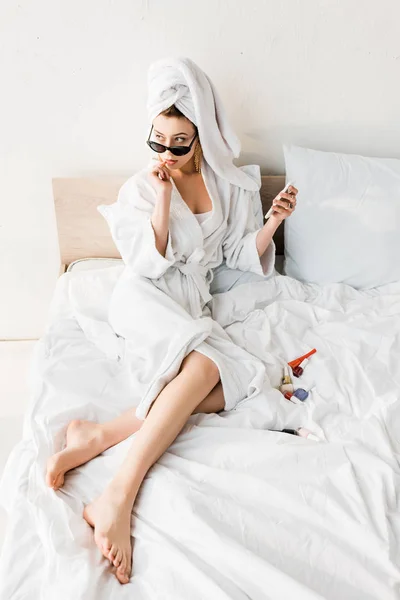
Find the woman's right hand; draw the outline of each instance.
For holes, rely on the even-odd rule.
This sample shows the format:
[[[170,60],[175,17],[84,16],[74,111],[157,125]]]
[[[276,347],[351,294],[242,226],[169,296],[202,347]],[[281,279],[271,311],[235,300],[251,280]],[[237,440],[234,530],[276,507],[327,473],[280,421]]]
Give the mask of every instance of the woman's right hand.
[[[165,160],[157,164],[151,169],[150,174],[150,180],[152,184],[158,195],[165,195],[169,196],[172,190],[172,186],[171,177],[170,173],[166,165]]]

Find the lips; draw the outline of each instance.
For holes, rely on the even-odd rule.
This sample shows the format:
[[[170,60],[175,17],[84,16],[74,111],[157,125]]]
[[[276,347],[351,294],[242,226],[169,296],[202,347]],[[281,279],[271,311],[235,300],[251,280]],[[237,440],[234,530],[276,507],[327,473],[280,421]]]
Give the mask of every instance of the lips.
[[[172,165],[176,163],[178,161],[176,160],[167,160],[165,161],[167,165]]]

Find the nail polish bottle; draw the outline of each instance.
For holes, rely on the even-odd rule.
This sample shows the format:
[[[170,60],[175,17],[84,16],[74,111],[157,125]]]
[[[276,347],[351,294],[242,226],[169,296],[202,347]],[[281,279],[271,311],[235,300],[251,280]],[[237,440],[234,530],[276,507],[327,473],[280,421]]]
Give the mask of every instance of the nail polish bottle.
[[[286,433],[298,436],[299,434],[297,430],[288,428],[284,428],[286,429],[282,429],[281,431]]]
[[[304,359],[308,358],[318,351],[314,348],[309,352],[297,358],[292,361],[288,362],[288,364],[291,368],[295,367],[299,365],[303,362]]]
[[[307,358],[303,360],[299,365],[292,368],[293,375],[296,377],[301,377],[302,373],[303,374],[305,366],[308,364],[309,360]]]
[[[284,374],[283,376],[281,386],[279,388],[283,395],[287,392],[293,393],[294,389],[292,381],[290,376],[288,367],[284,366]]]
[[[295,392],[286,391],[284,394],[285,399],[289,400],[290,401],[295,404],[302,404],[302,401],[296,396]]]
[[[317,442],[321,441],[319,437],[307,429],[302,427],[301,427],[297,429],[297,434],[302,437],[304,437]]]
[[[304,388],[299,388],[295,390],[294,395],[297,398],[302,402],[303,402],[308,398],[309,394],[309,392],[308,391],[303,389]]]

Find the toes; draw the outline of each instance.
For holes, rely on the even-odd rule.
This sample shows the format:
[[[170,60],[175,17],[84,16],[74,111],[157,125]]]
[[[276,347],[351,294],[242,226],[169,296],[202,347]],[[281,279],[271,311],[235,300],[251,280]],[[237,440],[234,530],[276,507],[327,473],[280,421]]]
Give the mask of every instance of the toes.
[[[61,474],[54,479],[53,484],[52,486],[54,490],[58,490],[59,488],[63,486],[64,480],[64,476]]]
[[[112,548],[112,545],[107,538],[103,537],[100,537],[100,539],[96,540],[96,542],[98,546],[105,558],[106,558],[112,562],[113,558],[113,557],[110,556]]]
[[[111,548],[108,553],[107,557],[112,564],[115,558],[117,553],[117,549],[116,546],[112,545]]]
[[[119,567],[117,568],[116,573],[117,579],[122,583],[128,583],[130,579],[131,571],[131,559],[127,553],[123,553],[121,563]]]
[[[121,584],[125,584],[129,583],[130,579],[130,577],[124,572],[120,570],[120,568],[119,567],[116,571],[116,576],[119,581]]]
[[[113,562],[113,563],[115,567],[119,567],[121,563],[122,559],[122,551],[120,550],[118,550]]]
[[[59,489],[63,484],[64,480],[63,476],[61,475],[54,476],[53,474],[48,474],[46,477],[46,482],[48,486],[49,487],[55,490]]]
[[[60,466],[58,460],[58,453],[49,458],[47,465],[46,478],[46,482],[47,486],[55,490],[59,489],[63,485],[64,481],[64,473],[61,471],[60,473]]]
[[[97,546],[103,555],[103,556],[109,560],[111,560],[109,556],[112,546],[109,542],[107,538],[96,534],[96,529],[95,528],[95,534],[94,536],[95,542]],[[88,521],[90,525],[92,524]],[[94,525],[91,526],[94,527]]]
[[[110,552],[110,549],[105,546],[104,544],[100,543],[101,544],[97,544],[104,557],[111,562],[112,562],[109,556]]]

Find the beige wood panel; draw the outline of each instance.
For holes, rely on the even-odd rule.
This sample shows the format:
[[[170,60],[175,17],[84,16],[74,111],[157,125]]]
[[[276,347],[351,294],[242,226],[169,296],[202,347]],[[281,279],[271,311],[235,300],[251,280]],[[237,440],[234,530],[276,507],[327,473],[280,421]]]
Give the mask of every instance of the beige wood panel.
[[[104,218],[97,210],[97,206],[101,204],[111,204],[117,199],[118,191],[128,177],[98,177],[86,178],[53,178],[53,191],[56,214],[61,261],[62,265],[68,265],[75,260],[86,257],[99,258],[121,258],[112,240],[107,223]],[[270,207],[273,199],[283,188],[285,184],[285,176],[262,176],[261,198],[263,205],[264,215]],[[277,245],[277,254],[283,254],[283,225],[277,232],[274,239]]]
[[[56,214],[61,261],[62,264],[68,265],[75,260],[85,257],[120,257],[112,239],[108,226],[104,218],[97,210],[97,205],[113,203],[116,199],[119,189],[127,178],[109,177],[97,177],[95,178],[59,178],[53,179],[53,192]]]

